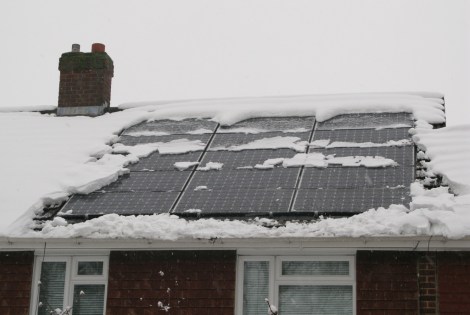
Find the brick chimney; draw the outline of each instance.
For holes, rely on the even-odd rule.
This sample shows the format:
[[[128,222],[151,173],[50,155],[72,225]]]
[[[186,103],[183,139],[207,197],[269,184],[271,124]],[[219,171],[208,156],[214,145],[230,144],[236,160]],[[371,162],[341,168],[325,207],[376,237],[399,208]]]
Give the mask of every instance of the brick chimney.
[[[80,52],[80,46],[73,43],[71,52],[63,53],[60,59],[59,64],[60,78],[57,116],[73,116],[77,115],[96,116],[102,115],[110,106],[111,87],[111,83],[114,71],[113,61],[105,51],[105,45],[98,43],[93,43],[91,53],[86,53]]]

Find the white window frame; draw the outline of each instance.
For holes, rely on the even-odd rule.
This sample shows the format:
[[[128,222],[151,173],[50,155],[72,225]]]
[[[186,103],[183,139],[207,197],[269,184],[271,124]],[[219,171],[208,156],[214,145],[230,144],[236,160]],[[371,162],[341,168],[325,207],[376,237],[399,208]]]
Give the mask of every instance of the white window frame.
[[[104,314],[106,313],[106,306],[108,283],[109,256],[105,255],[84,255],[62,256],[51,255],[46,257],[36,256],[34,270],[33,282],[31,300],[30,315],[36,315],[39,299],[39,283],[41,276],[42,262],[65,262],[66,264],[64,290],[64,298],[62,308],[73,305],[73,293],[75,285],[104,285],[105,287],[103,306]],[[78,275],[78,263],[83,261],[98,261],[103,262],[103,275]]]
[[[282,285],[337,285],[352,286],[353,311],[353,315],[356,315],[356,287],[355,260],[355,256],[239,256],[237,264],[236,291],[236,310],[235,314],[239,315],[243,314],[244,265],[246,261],[269,261],[269,300],[274,306],[279,306],[279,287]],[[338,275],[326,276],[320,275],[308,276],[282,275],[282,261],[349,261],[349,274],[344,276]]]

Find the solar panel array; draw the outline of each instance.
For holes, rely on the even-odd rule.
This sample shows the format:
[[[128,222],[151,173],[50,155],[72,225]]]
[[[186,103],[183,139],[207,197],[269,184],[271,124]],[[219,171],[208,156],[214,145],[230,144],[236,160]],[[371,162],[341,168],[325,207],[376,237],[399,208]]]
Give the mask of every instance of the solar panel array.
[[[207,119],[166,120],[141,123],[124,131],[119,142],[131,146],[148,143],[164,143],[182,139],[197,140],[204,144],[204,150],[180,154],[162,154],[156,152],[129,166],[130,172],[99,191],[86,195],[76,194],[65,204],[60,213],[65,217],[86,217],[112,213],[127,215],[173,213],[184,216],[245,217],[272,215],[277,216],[315,216],[319,214],[348,215],[365,211],[371,208],[386,207],[394,203],[405,204],[410,201],[409,185],[415,178],[414,145],[374,147],[312,148],[299,146],[295,148],[284,145],[263,148],[245,145],[258,141],[285,139],[297,144],[327,139],[331,142],[382,143],[392,140],[409,139],[408,129],[413,123],[411,115],[406,113],[340,115],[324,122],[316,122],[314,117],[285,117],[249,119],[230,126],[221,126]],[[392,159],[399,164],[395,167],[373,168],[331,165],[325,168],[294,167],[286,168],[282,166],[282,159],[289,159],[299,153],[299,147],[310,153],[316,152],[336,156],[379,156]],[[181,171],[175,168],[176,162],[198,162],[200,166],[193,166]],[[204,169],[210,162],[223,163],[222,168],[218,170]],[[274,166],[266,166],[266,160],[278,159]]]

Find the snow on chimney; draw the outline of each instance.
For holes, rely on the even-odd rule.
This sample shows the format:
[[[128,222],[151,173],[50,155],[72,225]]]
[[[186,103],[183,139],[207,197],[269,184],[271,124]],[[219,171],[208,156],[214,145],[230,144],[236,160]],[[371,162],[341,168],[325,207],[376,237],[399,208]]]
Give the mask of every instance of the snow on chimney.
[[[96,116],[102,115],[110,106],[111,87],[111,83],[114,72],[113,61],[105,51],[105,45],[98,43],[93,43],[91,53],[86,53],[80,52],[80,45],[73,43],[71,52],[63,53],[60,59],[59,64],[60,78],[57,116],[73,116],[77,115]]]

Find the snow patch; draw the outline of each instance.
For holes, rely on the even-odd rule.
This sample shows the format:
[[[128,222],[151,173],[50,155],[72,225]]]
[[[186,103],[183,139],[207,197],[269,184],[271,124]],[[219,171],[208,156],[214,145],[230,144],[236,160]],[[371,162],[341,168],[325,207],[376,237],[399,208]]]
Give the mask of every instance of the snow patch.
[[[287,137],[277,136],[275,137],[258,139],[253,141],[246,144],[237,145],[226,147],[219,147],[211,148],[210,151],[219,151],[223,150],[232,151],[255,150],[260,149],[290,149],[294,150],[298,152],[305,152],[308,142],[304,141],[300,141],[300,138],[296,137]]]
[[[200,166],[196,169],[199,171],[205,171],[216,170],[218,171],[222,169],[223,165],[223,163],[215,162],[207,162],[205,166]]]
[[[176,162],[174,163],[174,167],[181,171],[187,170],[188,169],[193,166],[199,165],[199,162],[195,161],[197,162]]]

